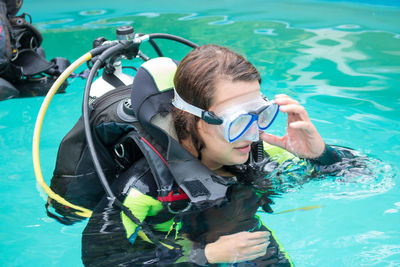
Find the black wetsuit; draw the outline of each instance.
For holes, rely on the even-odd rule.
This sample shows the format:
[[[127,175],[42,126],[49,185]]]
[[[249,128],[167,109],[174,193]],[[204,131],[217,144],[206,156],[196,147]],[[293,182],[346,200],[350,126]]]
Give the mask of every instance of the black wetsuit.
[[[181,249],[178,254],[168,249],[161,251],[144,236],[140,234],[136,225],[123,216],[119,209],[113,205],[106,197],[98,204],[83,233],[82,246],[82,260],[86,266],[141,266],[145,265],[202,266],[207,264],[203,249],[206,244],[214,242],[221,236],[237,233],[243,231],[271,231],[267,228],[256,214],[258,208],[267,202],[270,193],[260,193],[260,189],[251,184],[232,178],[227,178],[228,189],[226,195],[228,201],[222,205],[191,213],[173,214],[157,200],[157,187],[150,169],[144,158],[137,162],[118,178],[112,186],[113,191],[117,193],[117,197],[130,209],[134,215],[149,226],[158,239],[173,243]],[[271,233],[269,246],[264,256],[248,262],[238,263],[234,266],[291,266],[292,264],[288,256]],[[328,147],[323,156],[314,162],[305,161],[297,162],[289,157],[285,162],[285,169],[296,169],[303,164],[307,170],[311,166],[314,172],[321,172],[321,166],[333,166],[344,157],[349,158],[353,156]],[[182,207],[186,206],[189,201],[179,202]],[[334,168],[327,172],[333,172]]]
[[[232,182],[227,193],[228,202],[218,207],[209,208],[205,210],[181,215],[172,214],[164,207],[159,206],[160,210],[153,214],[149,211],[157,208],[155,204],[141,199],[141,194],[151,197],[155,202],[157,197],[156,184],[146,161],[142,159],[132,166],[127,172],[120,176],[112,186],[114,192],[118,192],[117,197],[125,202],[125,203],[140,220],[145,216],[145,221],[154,232],[156,236],[162,240],[166,238],[178,245],[181,249],[182,254],[171,260],[160,258],[155,245],[145,241],[139,236],[132,242],[127,234],[126,227],[121,219],[121,211],[110,203],[105,196],[95,210],[83,234],[82,245],[82,260],[86,266],[114,266],[120,264],[124,266],[132,266],[153,265],[157,263],[180,266],[184,263],[188,266],[198,266],[206,265],[204,251],[198,252],[208,243],[214,242],[221,236],[246,231],[269,231],[255,214],[261,205],[261,199],[252,186],[243,184],[239,182]],[[291,266],[290,260],[271,234],[269,247],[265,256],[253,261],[249,266],[287,266]],[[127,204],[129,192],[133,195],[139,196],[134,206]],[[148,204],[147,214],[143,215],[141,209]]]

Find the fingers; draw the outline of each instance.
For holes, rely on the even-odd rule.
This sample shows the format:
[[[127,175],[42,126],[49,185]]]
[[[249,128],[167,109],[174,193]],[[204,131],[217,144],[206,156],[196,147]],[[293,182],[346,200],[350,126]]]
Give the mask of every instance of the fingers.
[[[245,237],[245,242],[241,244],[238,248],[240,252],[237,259],[238,261],[242,261],[251,260],[259,257],[265,255],[265,254],[270,243],[269,241],[270,235],[270,233],[265,231],[260,231],[258,232],[254,232],[250,233],[246,232],[243,232],[243,237]]]
[[[256,251],[261,251],[261,250],[266,248],[269,244],[269,239],[259,239],[255,240],[248,240],[246,246],[246,247],[249,251],[249,255],[256,253],[258,252]]]
[[[248,238],[247,245],[250,246],[254,246],[262,244],[265,244],[268,239],[269,241],[270,234],[269,232],[263,231],[257,231],[259,232],[254,232],[248,233]]]
[[[305,111],[304,107],[298,104],[287,104],[285,105],[281,105],[280,107],[280,111],[284,113],[295,113],[300,114],[305,113]]]
[[[237,240],[238,242],[238,247],[242,249],[245,254],[249,255],[260,252],[260,248],[266,248],[268,245],[269,241],[270,233],[265,231],[261,231],[259,232],[241,232],[241,240]]]
[[[250,239],[266,239],[270,237],[270,232],[266,231],[258,231],[256,232],[247,232],[250,236],[249,240]]]
[[[275,97],[275,102],[280,106],[280,110],[282,113],[286,113],[289,115],[291,115],[292,119],[299,120],[309,120],[308,114],[307,113],[303,106],[297,101],[293,99],[286,95],[281,94],[276,96]],[[299,118],[294,118],[295,115],[299,116]]]
[[[207,259],[210,263],[229,263],[240,262],[254,259],[259,257],[265,255],[269,244],[270,233],[266,231],[260,231],[256,232],[241,232],[234,234],[222,236],[214,243],[207,244],[205,248],[205,252]]]
[[[239,239],[252,241],[257,240],[261,240],[265,241],[265,240],[269,239],[270,235],[271,234],[267,231],[263,231],[249,232],[242,231],[244,232],[241,232],[229,235],[223,236],[220,237],[221,240],[226,239],[235,239],[235,240]]]
[[[268,133],[264,133],[264,132],[260,134],[260,138],[264,141],[272,145],[277,146],[284,148],[285,146],[285,136],[283,137],[279,137]]]
[[[287,114],[287,129],[286,133],[283,137],[279,137],[268,134],[259,135],[263,140],[273,145],[279,146],[300,157],[307,158],[315,158],[322,154],[326,144],[323,141],[316,128],[311,121],[305,108],[297,101],[286,95],[282,94],[275,96],[275,101],[279,106],[280,111]]]
[[[293,128],[294,129],[303,130],[309,133],[311,133],[313,129],[313,125],[310,122],[300,121],[289,122],[289,127]]]
[[[275,95],[275,103],[276,101],[279,105],[282,104],[286,104],[290,103],[297,104],[295,103],[299,104],[299,102],[284,94],[277,94],[279,95]]]
[[[288,115],[288,118],[295,118],[303,120],[310,120],[307,112],[304,107],[299,104],[288,104],[286,105],[281,105],[280,108],[280,112],[289,114]]]
[[[261,244],[254,246],[252,251],[249,252],[248,256],[253,257],[253,259],[254,259],[261,256],[265,255],[265,254],[270,243],[269,241],[265,242],[264,242]]]
[[[266,253],[270,242],[268,241],[263,243],[252,247],[245,252],[247,253],[241,253],[237,254],[237,257],[235,261],[233,262],[241,262],[256,259],[256,258],[264,256]]]

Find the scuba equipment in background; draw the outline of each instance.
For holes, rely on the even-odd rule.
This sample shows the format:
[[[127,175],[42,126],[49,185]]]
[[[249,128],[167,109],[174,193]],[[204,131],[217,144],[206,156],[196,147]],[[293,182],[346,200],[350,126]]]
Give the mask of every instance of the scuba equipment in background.
[[[22,6],[23,0],[0,0],[1,3],[2,1],[5,5],[7,9],[9,15],[15,16],[21,7]]]
[[[61,216],[54,214],[50,216],[65,224],[70,224],[91,216],[91,211],[104,194],[105,191],[109,198],[129,216],[130,211],[126,209],[114,195],[110,188],[109,183],[116,177],[110,178],[103,173],[107,170],[109,157],[103,155],[110,153],[107,149],[103,150],[96,146],[101,140],[92,137],[93,122],[114,123],[118,129],[121,125],[116,118],[118,114],[110,115],[108,111],[117,105],[119,110],[124,111],[125,115],[124,120],[119,117],[119,122],[125,122],[125,126],[133,128],[130,120],[134,116],[126,116],[132,114],[129,106],[130,92],[121,88],[107,92],[102,86],[107,83],[112,84],[104,78],[105,68],[112,70],[121,58],[133,59],[139,58],[145,61],[150,58],[138,49],[142,42],[148,41],[155,50],[158,56],[162,56],[162,52],[153,39],[169,39],[186,45],[192,48],[198,46],[187,40],[177,36],[162,33],[148,34],[134,34],[132,26],[118,27],[119,40],[108,41],[104,38],[99,38],[95,40],[93,49],[84,55],[67,68],[56,81],[47,94],[40,109],[36,122],[33,139],[33,162],[37,181],[48,195],[48,207],[52,205]],[[71,166],[67,166],[73,173],[68,173],[71,179],[67,181],[62,181],[60,186],[53,181],[51,189],[44,181],[40,167],[39,152],[39,144],[40,132],[45,113],[53,96],[68,76],[81,65],[90,60],[93,64],[85,88],[82,117],[68,135],[64,138],[63,142],[80,142],[73,152],[69,161]],[[69,188],[64,187],[74,184],[74,190],[78,186],[85,186],[79,181],[73,181],[75,177],[82,176],[82,169],[91,173],[91,177],[85,176],[89,180],[84,180],[93,190],[85,195],[74,196],[90,205],[76,204],[76,199],[67,198]],[[90,89],[95,76],[100,68],[104,68],[102,77],[99,83],[93,83],[93,95]],[[112,72],[106,73],[115,80],[119,77],[117,68]],[[77,163],[81,160],[87,163],[77,169]],[[132,221],[136,223],[137,219],[133,216]],[[108,94],[114,94],[110,99]],[[115,148],[110,147],[111,151]],[[100,87],[96,89],[95,85]],[[120,109],[120,103],[123,104]],[[126,86],[122,88],[128,89]],[[93,164],[89,161],[93,160]]]
[[[59,57],[54,58],[50,62],[46,60],[44,50],[41,46],[43,38],[39,31],[31,24],[32,20],[29,14],[25,13],[15,16],[22,4],[22,0],[12,1],[0,0],[0,100],[3,100],[16,97],[23,97],[45,95],[57,78],[71,63],[65,58]],[[60,86],[59,93],[64,92],[68,84],[65,80]]]

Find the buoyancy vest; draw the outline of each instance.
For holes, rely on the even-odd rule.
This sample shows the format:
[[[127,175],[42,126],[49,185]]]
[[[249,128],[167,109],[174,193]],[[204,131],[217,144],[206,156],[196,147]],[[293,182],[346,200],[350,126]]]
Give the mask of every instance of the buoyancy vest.
[[[91,210],[97,205],[104,193],[103,189],[93,164],[84,133],[83,117],[82,116],[62,140],[58,150],[56,164],[50,186],[53,191],[71,203],[78,205]],[[122,152],[118,140],[134,127],[130,124],[136,119],[123,110],[129,108],[130,86],[126,86],[111,91],[95,100],[92,104],[92,109],[90,115],[90,123],[93,127],[95,147],[103,170],[110,184],[116,179],[119,172],[123,170],[123,166],[129,164],[127,161],[135,161],[136,151],[130,151],[131,147],[126,146]],[[67,206],[61,205],[53,199],[49,198],[48,203],[55,208],[57,212],[64,217],[60,217],[48,211],[48,215],[60,219],[61,222],[69,224],[84,218],[75,214],[77,211]]]

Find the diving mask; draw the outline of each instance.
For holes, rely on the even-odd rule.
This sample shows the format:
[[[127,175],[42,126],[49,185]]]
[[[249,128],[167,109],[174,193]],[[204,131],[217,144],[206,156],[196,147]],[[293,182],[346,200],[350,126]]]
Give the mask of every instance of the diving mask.
[[[270,101],[264,96],[262,94],[258,97],[247,102],[236,105],[217,113],[218,115],[211,111],[206,111],[190,104],[183,100],[174,89],[174,98],[171,103],[177,108],[201,118],[209,124],[217,125],[221,125],[220,129],[223,131],[224,138],[231,143],[240,139],[241,140],[257,141],[259,138],[259,130],[264,131],[271,125],[278,113],[279,107],[274,101]]]

